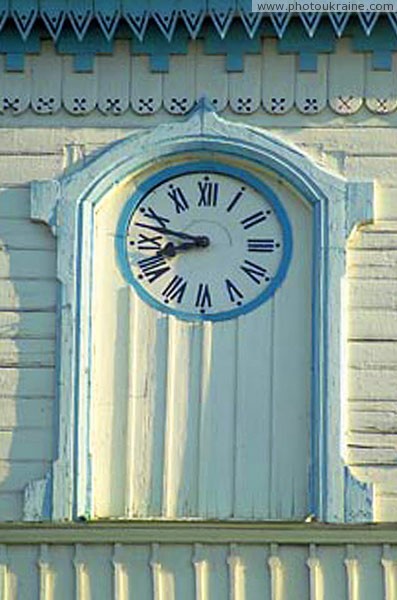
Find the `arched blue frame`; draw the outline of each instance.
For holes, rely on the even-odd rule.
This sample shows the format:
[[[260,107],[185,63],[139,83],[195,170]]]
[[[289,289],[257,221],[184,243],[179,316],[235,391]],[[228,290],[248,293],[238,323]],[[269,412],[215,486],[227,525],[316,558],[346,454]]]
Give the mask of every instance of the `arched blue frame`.
[[[92,500],[89,439],[91,402],[91,324],[90,320],[93,249],[92,238],[95,205],[119,182],[123,182],[133,174],[183,156],[195,161],[219,160],[223,163],[250,165],[264,177],[268,174],[281,178],[313,208],[313,309],[310,486],[311,511],[320,521],[371,520],[371,493],[365,485],[357,484],[349,474],[341,455],[341,403],[344,362],[341,347],[342,328],[341,317],[343,302],[340,283],[345,271],[345,247],[347,238],[356,223],[372,219],[373,183],[350,182],[325,171],[295,148],[263,131],[228,122],[220,118],[203,103],[187,120],[160,126],[151,131],[140,132],[110,146],[57,180],[37,183],[32,186],[32,218],[48,223],[57,237],[58,261],[57,277],[60,282],[59,320],[60,360],[58,371],[59,437],[58,454],[46,479],[30,485],[25,507],[26,518],[37,518],[37,505],[43,504],[41,518],[70,519],[80,515],[91,516]],[[52,505],[48,514],[44,507],[49,485],[52,489]],[[29,506],[35,506],[34,516],[30,517]]]
[[[277,289],[282,283],[287,273],[292,254],[292,230],[287,214],[279,199],[272,189],[246,170],[218,162],[209,161],[203,162],[191,161],[173,167],[169,167],[156,173],[143,182],[125,205],[117,228],[116,239],[116,249],[119,265],[124,277],[134,288],[141,298],[156,309],[178,317],[185,320],[197,320],[218,321],[234,318],[247,313],[254,309],[274,295]],[[162,183],[177,176],[195,172],[211,172],[227,175],[240,181],[244,181],[257,191],[269,201],[281,225],[283,240],[283,256],[276,274],[266,289],[250,302],[244,305],[222,313],[202,315],[195,313],[189,313],[169,307],[159,302],[148,293],[136,280],[129,266],[125,241],[130,220],[135,210],[139,204],[150,191]]]

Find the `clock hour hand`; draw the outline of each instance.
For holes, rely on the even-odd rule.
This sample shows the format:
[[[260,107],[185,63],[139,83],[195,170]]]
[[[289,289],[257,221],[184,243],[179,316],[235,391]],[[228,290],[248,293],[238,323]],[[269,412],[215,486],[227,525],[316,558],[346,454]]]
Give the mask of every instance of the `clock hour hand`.
[[[190,240],[200,247],[206,247],[209,243],[209,239],[205,236],[198,236],[179,231],[177,231],[164,227],[159,227],[148,224],[142,223],[136,223],[136,226],[139,227],[149,229],[153,231],[167,235],[167,234],[181,239]]]
[[[176,245],[172,242],[166,243],[164,247],[157,252],[157,255],[160,255],[170,257],[174,257],[177,253],[182,252],[189,250],[193,248],[204,247],[208,247],[209,243],[208,237],[204,239],[204,236],[200,236],[195,242],[190,241],[186,242]]]

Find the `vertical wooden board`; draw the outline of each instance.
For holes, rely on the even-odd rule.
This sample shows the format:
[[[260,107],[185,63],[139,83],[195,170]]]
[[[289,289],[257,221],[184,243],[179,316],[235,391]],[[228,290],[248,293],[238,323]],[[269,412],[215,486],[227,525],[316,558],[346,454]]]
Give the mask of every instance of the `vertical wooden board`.
[[[327,78],[328,56],[320,53],[317,58],[317,71],[302,71],[298,70],[296,73],[295,92],[295,101],[297,109],[304,114],[316,114],[325,108],[327,100]]]
[[[128,40],[119,40],[115,42],[114,51],[112,55],[99,55],[97,59],[98,61],[98,107],[104,114],[111,115],[118,115],[123,113],[129,108],[129,98],[131,67],[130,64],[131,61]]]
[[[237,390],[236,413],[236,447],[234,516],[240,518],[267,518],[270,514],[271,458],[272,451],[271,440],[272,375],[273,317],[273,302],[269,301],[248,315],[240,317],[238,325]]]
[[[381,565],[382,549],[379,545],[368,546],[362,545],[356,545],[356,554],[358,562],[359,592],[359,600],[372,600],[376,598],[382,598],[384,593],[383,569]]]
[[[37,112],[41,114],[52,114],[56,112],[61,108],[62,75],[62,59],[56,52],[52,42],[42,42],[42,51],[40,55],[32,57],[31,101],[32,108]]]
[[[263,43],[262,70],[262,102],[266,111],[273,114],[283,114],[292,108],[294,103],[295,83],[295,55],[278,55],[276,39],[266,39]],[[283,77],[275,77],[275,73],[282,73]]]
[[[161,566],[163,587],[163,597],[170,600],[189,599],[193,599],[195,586],[194,575],[194,571],[192,567],[192,547],[187,545],[168,545],[164,544],[159,547],[159,558]]]
[[[207,55],[203,53],[201,44],[197,41],[196,68],[196,100],[200,100],[202,97],[206,97],[212,104],[217,111],[221,111],[226,108],[228,101],[228,76],[225,67],[225,57],[221,55]]]
[[[130,323],[128,361],[129,379],[127,437],[123,452],[127,454],[126,465],[127,474],[126,500],[126,511],[129,516],[139,517],[161,515],[164,460],[164,440],[168,329],[168,321],[167,317],[151,308],[130,290]]]
[[[38,598],[39,590],[39,585],[37,563],[39,555],[39,546],[25,545],[16,545],[8,548],[9,568],[11,576],[11,588],[14,588],[14,594],[11,595],[12,600],[21,600],[27,598]]]
[[[336,52],[330,54],[329,59],[328,84],[328,99],[330,107],[338,114],[352,114],[358,111],[362,105],[364,92],[364,54],[360,53],[355,53],[351,51],[351,43],[349,38],[345,38],[337,41]]]
[[[97,101],[97,88],[98,84],[97,61],[93,61],[94,64],[92,72],[76,72],[74,66],[74,56],[62,56],[62,76],[63,80],[62,91],[62,98],[65,109],[72,114],[78,115],[88,113],[95,109]]]
[[[32,57],[25,54],[25,67],[23,72],[14,72],[6,70],[6,57],[2,54],[0,57],[0,112],[5,114],[16,115],[20,114],[29,108],[31,93],[31,63]]]
[[[128,545],[124,547],[129,558],[125,565],[128,579],[128,600],[153,600],[152,583],[152,578],[150,566],[150,547],[146,545],[137,545]]]
[[[131,56],[131,74],[130,78],[131,84],[131,105],[134,111],[142,115],[149,115],[154,113],[161,109],[163,93],[163,77],[162,73],[151,72],[149,61],[149,56],[143,55],[135,56]]]
[[[128,394],[128,358],[126,348],[128,348],[128,336],[126,328],[129,315],[128,288],[116,290],[101,285],[97,287],[94,282],[94,296],[101,305],[100,309],[94,306],[95,321],[101,319],[102,327],[94,325],[93,347],[92,410],[92,425],[91,446],[94,459],[93,467],[94,511],[95,516],[119,516],[124,514],[125,476],[125,440],[126,406]],[[114,348],[124,348],[124,353],[114,352]],[[106,296],[106,304],[100,300]],[[104,377],[104,365],[106,365],[106,376]]]
[[[125,504],[126,464],[126,448],[125,444],[127,405],[129,386],[128,367],[130,300],[129,289],[120,278],[115,256],[114,239],[119,207],[116,203],[104,199],[95,212],[93,279],[92,325],[91,360],[92,360],[91,401],[91,422],[90,453],[94,457],[92,467],[94,510],[94,516],[119,516],[124,514]]]
[[[201,517],[210,517],[224,518],[232,516],[233,506],[234,484],[235,409],[236,385],[236,359],[237,325],[236,321],[225,321],[213,324],[209,322],[204,323],[203,348],[202,383],[200,415],[199,496],[199,513]]]
[[[112,598],[113,584],[112,548],[110,545],[102,545],[91,544],[85,548],[86,566],[89,578],[90,598],[93,600],[107,600]]]
[[[53,545],[50,549],[50,566],[52,574],[53,584],[53,596],[54,600],[69,600],[73,597],[74,585],[73,553],[73,547],[70,545],[66,546],[60,545]]]
[[[346,592],[345,569],[344,561],[346,556],[346,549],[342,546],[326,546],[322,545],[317,547],[317,554],[320,561],[322,576],[324,596],[324,600],[335,600],[336,597],[339,600],[347,600]]]
[[[183,114],[189,111],[193,106],[195,99],[195,52],[190,52],[185,55],[171,55],[169,61],[169,72],[164,74],[163,91],[163,103],[166,110],[172,114]]]
[[[237,600],[267,600],[271,600],[270,578],[268,569],[266,563],[268,552],[264,546],[254,545],[245,545],[239,544],[238,551],[243,568],[244,578],[244,585],[242,598]]]
[[[397,106],[397,57],[393,52],[392,65],[391,71],[383,70],[375,70],[372,65],[371,56],[366,56],[365,75],[365,87],[364,94],[366,107],[371,111],[378,114],[385,114],[394,111]]]
[[[169,322],[168,371],[168,382],[166,416],[166,426],[164,460],[165,466],[164,481],[163,514],[168,517],[187,516],[197,516],[198,482],[199,416],[200,412],[202,327],[200,323],[187,323],[172,317]]]
[[[275,309],[274,324],[273,362],[274,366],[273,377],[272,410],[273,419],[272,448],[271,518],[281,519],[300,519],[306,516],[309,505],[308,483],[310,451],[311,360],[312,298],[311,292],[312,248],[312,230],[311,211],[298,199],[288,195],[285,189],[283,196],[294,234],[293,245],[293,253],[287,277],[274,296]]]
[[[225,599],[231,597],[229,590],[229,580],[227,560],[227,554],[228,550],[226,546],[219,546],[214,544],[214,545],[203,546],[203,558],[207,561],[208,569],[208,599]]]
[[[229,90],[229,101],[231,109],[235,112],[241,114],[247,114],[255,112],[259,108],[261,100],[261,79],[260,79],[262,59],[261,55],[251,55],[247,54],[244,58],[244,70],[241,72],[231,72],[228,74]]]
[[[309,582],[308,569],[306,564],[307,556],[307,547],[289,545],[287,546],[280,546],[279,556],[281,561],[283,578],[282,579],[282,600],[293,599],[306,599],[310,598],[309,591]]]

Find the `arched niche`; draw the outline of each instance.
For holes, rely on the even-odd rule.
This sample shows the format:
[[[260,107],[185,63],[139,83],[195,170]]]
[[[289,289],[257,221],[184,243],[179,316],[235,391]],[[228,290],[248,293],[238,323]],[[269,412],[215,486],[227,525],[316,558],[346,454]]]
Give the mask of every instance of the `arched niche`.
[[[355,223],[372,218],[373,184],[348,182],[320,168],[295,148],[266,133],[222,120],[203,104],[185,121],[136,134],[112,145],[55,181],[37,182],[32,186],[32,218],[49,224],[57,238],[58,278],[60,283],[58,381],[59,425],[58,455],[45,482],[31,483],[26,498],[26,518],[70,519],[79,517],[182,518],[304,519],[313,517],[330,522],[371,518],[371,490],[355,482],[343,462],[344,341],[344,304],[345,242]],[[238,326],[246,337],[245,347],[236,352],[250,353],[254,361],[263,355],[264,375],[260,376],[261,365],[256,364],[254,380],[246,389],[257,390],[250,401],[229,408],[218,388],[229,381],[234,365],[227,364],[228,349],[234,342],[233,324],[185,327],[143,305],[120,276],[114,256],[114,237],[120,211],[139,183],[161,167],[207,157],[254,172],[283,198],[295,232],[295,255],[290,290],[287,276],[278,297],[285,303],[283,314],[288,323],[270,344],[262,344],[269,323],[269,302],[249,315]],[[256,408],[270,402],[263,388],[268,362],[290,345],[295,380],[279,365],[278,381],[287,390],[274,397],[270,412],[255,418]],[[206,405],[207,419],[195,415],[192,401],[204,382],[192,383],[192,369],[203,371],[203,353],[219,341],[217,357],[211,355],[211,372],[205,375],[216,390]],[[170,335],[174,346],[189,354],[190,368],[174,384]],[[156,386],[149,400],[145,395],[146,378],[139,380],[142,359],[155,371]],[[142,438],[142,429],[149,421],[154,432],[150,442]],[[234,462],[226,481],[221,479],[232,454]],[[241,380],[247,377],[250,360],[245,359]],[[191,439],[198,439],[199,450],[192,450]],[[111,373],[111,387],[107,389],[106,369]],[[214,376],[218,359],[222,377]],[[293,399],[291,390],[300,385],[300,392]],[[298,308],[290,300],[296,290]],[[226,447],[221,435],[230,432]],[[233,409],[233,426],[227,423]],[[51,505],[46,514],[39,507]],[[270,468],[266,459],[274,454]]]

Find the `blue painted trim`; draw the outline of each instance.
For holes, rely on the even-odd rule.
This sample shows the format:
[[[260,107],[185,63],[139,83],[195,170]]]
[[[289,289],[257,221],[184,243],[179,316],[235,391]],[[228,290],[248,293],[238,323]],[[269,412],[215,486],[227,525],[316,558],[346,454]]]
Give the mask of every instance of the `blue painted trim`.
[[[80,461],[80,456],[85,455],[88,450],[88,447],[80,449],[79,438],[79,420],[80,388],[79,381],[80,375],[81,343],[80,329],[81,327],[81,307],[79,286],[81,285],[82,277],[82,257],[83,235],[83,203],[79,203],[77,211],[77,227],[76,238],[77,242],[76,255],[76,280],[80,284],[76,286],[75,295],[76,317],[75,338],[75,361],[74,384],[73,396],[74,400],[74,433],[73,464],[74,469],[73,502],[73,520],[82,516],[77,514],[78,498],[78,484]]]
[[[292,255],[292,232],[288,217],[284,208],[274,192],[270,188],[249,172],[239,168],[213,161],[203,162],[188,162],[187,163],[159,171],[140,185],[138,189],[125,205],[117,228],[116,239],[116,248],[119,266],[124,278],[130,283],[141,298],[156,309],[184,320],[209,321],[218,321],[235,318],[253,310],[272,297],[285,278]],[[184,174],[207,171],[226,175],[245,182],[265,197],[272,207],[281,225],[283,240],[284,253],[278,270],[270,285],[252,301],[241,307],[237,307],[229,311],[215,314],[203,314],[189,313],[166,306],[155,299],[144,289],[134,277],[129,265],[127,250],[125,242],[129,223],[135,210],[139,204],[152,189],[172,178]]]
[[[345,466],[344,471],[345,484],[344,488],[345,494],[345,522],[352,523],[362,522],[367,523],[373,521],[373,486],[364,482],[361,482],[352,476],[349,468]]]

